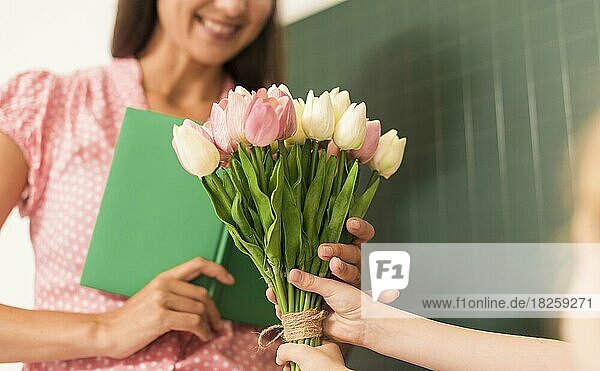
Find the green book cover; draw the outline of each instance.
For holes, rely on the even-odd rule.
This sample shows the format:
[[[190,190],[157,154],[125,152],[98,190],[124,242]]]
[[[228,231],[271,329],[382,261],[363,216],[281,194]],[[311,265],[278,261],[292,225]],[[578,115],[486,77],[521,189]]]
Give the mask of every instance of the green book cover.
[[[234,286],[225,286],[204,276],[192,281],[207,288],[215,301],[223,318],[262,327],[276,322],[272,306],[264,296],[266,285],[249,259],[234,246],[223,225],[216,216],[211,203],[200,181],[182,168],[171,145],[173,124],[181,123],[181,119],[152,112],[128,108],[123,121],[112,164],[81,279],[81,285],[128,297],[136,293],[158,274],[197,256],[222,264],[236,279]]]

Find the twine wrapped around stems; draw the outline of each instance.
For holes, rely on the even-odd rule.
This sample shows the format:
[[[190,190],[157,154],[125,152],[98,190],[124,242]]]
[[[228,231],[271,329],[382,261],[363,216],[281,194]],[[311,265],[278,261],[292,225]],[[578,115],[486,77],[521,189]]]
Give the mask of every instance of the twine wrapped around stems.
[[[309,309],[305,311],[288,313],[282,315],[282,324],[274,325],[263,330],[258,337],[258,345],[261,350],[268,347],[280,338],[287,342],[304,339],[317,338],[322,336],[322,321],[326,318],[327,314],[325,310]],[[283,329],[271,340],[266,343],[264,338],[275,329]]]

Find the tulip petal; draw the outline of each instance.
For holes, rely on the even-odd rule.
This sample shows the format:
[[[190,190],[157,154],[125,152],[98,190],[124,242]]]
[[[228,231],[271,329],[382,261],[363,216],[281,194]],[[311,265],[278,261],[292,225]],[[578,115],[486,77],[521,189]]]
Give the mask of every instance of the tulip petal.
[[[357,150],[353,150],[348,152],[348,156],[351,158],[358,159],[363,164],[369,162],[375,153],[379,142],[379,138],[381,134],[381,126],[379,120],[374,120],[366,122],[366,132],[364,141],[361,147]]]
[[[243,95],[230,91],[228,97],[228,101],[225,113],[228,135],[237,143],[247,143],[246,139],[244,136],[244,129],[243,125],[248,105],[248,102]]]
[[[279,127],[277,117],[275,111],[271,105],[261,102],[259,98],[255,97],[251,103],[248,110],[248,114],[245,121],[245,136],[250,143],[257,146],[264,147],[268,145],[276,139],[279,131]]]
[[[219,104],[213,103],[210,115],[210,128],[213,140],[219,150],[227,154],[233,153],[237,147],[237,143],[230,137],[226,120],[226,114],[222,107]]]
[[[202,177],[213,173],[218,166],[220,158],[218,149],[213,143],[202,134],[202,131],[197,130],[193,127],[187,125],[175,126],[173,128],[173,139],[172,144],[179,160],[185,170],[194,175]]]

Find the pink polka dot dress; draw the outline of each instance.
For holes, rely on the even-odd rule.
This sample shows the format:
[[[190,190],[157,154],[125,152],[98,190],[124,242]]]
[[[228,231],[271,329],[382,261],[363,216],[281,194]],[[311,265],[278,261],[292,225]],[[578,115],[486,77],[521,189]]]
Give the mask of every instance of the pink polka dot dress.
[[[27,72],[17,75],[0,88],[0,131],[10,136],[21,149],[29,166],[28,183],[19,205],[20,214],[30,217],[30,234],[35,254],[35,309],[85,313],[97,313],[115,310],[124,304],[125,298],[80,286],[79,281],[103,193],[122,119],[127,106],[143,109],[147,109],[141,78],[141,70],[137,59],[115,59],[112,64],[102,67],[77,71],[69,75],[61,76],[44,71]],[[178,331],[168,332],[131,357],[121,360],[100,357],[24,364],[24,370],[272,370],[279,368],[274,364],[276,347],[272,346],[265,351],[257,351],[257,329],[226,321],[224,328],[211,342],[204,343],[191,333]],[[232,87],[229,81],[226,90]]]

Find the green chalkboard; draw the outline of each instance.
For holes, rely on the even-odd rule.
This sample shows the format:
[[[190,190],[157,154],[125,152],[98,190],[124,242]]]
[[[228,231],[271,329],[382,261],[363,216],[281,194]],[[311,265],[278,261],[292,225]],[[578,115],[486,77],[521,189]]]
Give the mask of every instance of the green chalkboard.
[[[369,117],[382,119],[383,130],[394,128],[409,138],[404,163],[398,174],[381,186],[368,218],[377,228],[377,242],[511,242],[564,241],[572,195],[572,171],[576,158],[576,136],[578,129],[600,101],[599,62],[600,2],[590,0],[375,0],[365,1],[351,0],[286,27],[289,85],[297,95],[311,89],[319,92],[339,85],[351,92],[352,101],[367,101]],[[555,337],[553,323],[530,320],[456,321],[465,325],[507,332]],[[404,369],[404,365],[359,351],[350,359],[350,365],[358,369]]]

